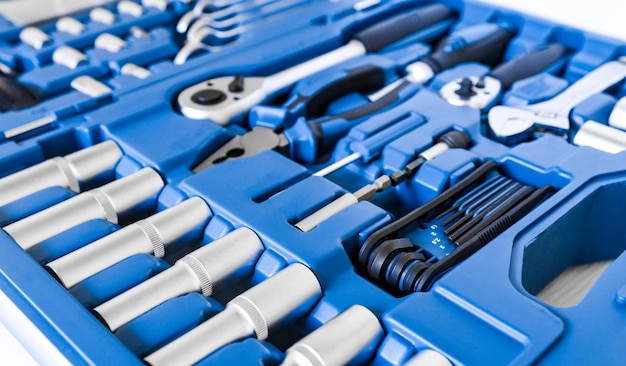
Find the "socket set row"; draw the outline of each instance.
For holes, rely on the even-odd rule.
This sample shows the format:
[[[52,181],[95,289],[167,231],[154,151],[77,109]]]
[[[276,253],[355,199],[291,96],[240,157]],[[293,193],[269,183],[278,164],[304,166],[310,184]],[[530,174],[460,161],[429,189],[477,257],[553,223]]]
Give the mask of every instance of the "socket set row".
[[[626,47],[620,42],[472,0],[121,0],[61,1],[48,5],[23,0],[0,2],[0,248],[0,319],[41,364],[260,365],[501,365],[622,364],[621,341],[626,335],[625,230],[614,222],[626,213],[626,158]],[[560,304],[541,295],[557,277],[572,267],[600,262],[612,264],[571,303]]]

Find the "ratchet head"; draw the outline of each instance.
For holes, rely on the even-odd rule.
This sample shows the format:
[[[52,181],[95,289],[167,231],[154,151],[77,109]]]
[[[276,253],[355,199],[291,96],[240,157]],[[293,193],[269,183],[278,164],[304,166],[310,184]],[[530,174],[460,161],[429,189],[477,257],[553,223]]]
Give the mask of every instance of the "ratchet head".
[[[528,139],[532,137],[533,133],[543,131],[548,131],[557,134],[566,134],[570,127],[569,116],[565,116],[554,114],[543,113],[532,109],[525,109],[507,106],[495,106],[488,112],[488,124],[495,138],[503,142],[511,144],[517,143]]]
[[[458,79],[447,83],[440,90],[440,95],[452,105],[461,106],[468,106],[477,109],[483,109],[489,107],[496,101],[502,90],[502,85],[499,80],[493,78],[488,76],[482,77],[471,76]]]
[[[266,96],[262,87],[264,78],[260,77],[245,77],[241,75],[221,77],[201,82],[186,89],[178,95],[178,104],[181,112],[187,117],[194,119],[205,119],[223,125],[242,118],[251,107],[262,102]]]

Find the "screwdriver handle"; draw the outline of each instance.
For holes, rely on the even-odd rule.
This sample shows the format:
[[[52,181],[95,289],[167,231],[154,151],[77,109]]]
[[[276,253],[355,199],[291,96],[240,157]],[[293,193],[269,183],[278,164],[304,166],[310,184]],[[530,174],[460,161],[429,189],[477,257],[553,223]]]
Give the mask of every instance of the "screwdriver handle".
[[[502,90],[506,90],[515,82],[537,74],[543,71],[563,57],[567,51],[565,47],[559,44],[551,44],[546,46],[542,46],[530,52],[515,58],[493,69],[489,76],[500,81]]]
[[[434,74],[459,64],[466,62],[475,61],[480,62],[496,54],[501,54],[509,42],[516,33],[512,30],[496,24],[489,23],[477,26],[470,29],[473,33],[480,33],[481,36],[477,39],[469,42],[463,37],[462,30],[458,34],[450,37],[443,46],[438,49],[431,55],[426,57],[419,61],[429,65]]]
[[[440,4],[436,4],[420,8],[409,13],[399,15],[386,20],[370,27],[358,33],[353,38],[361,42],[368,52],[375,52],[409,35],[443,20],[454,17],[455,13],[452,9]]]

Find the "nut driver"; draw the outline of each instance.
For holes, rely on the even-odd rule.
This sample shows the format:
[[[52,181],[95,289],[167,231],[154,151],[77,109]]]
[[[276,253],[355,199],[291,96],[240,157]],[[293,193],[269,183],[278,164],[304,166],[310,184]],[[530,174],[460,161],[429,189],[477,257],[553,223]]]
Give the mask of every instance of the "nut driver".
[[[514,107],[510,106],[495,106],[488,111],[488,125],[493,135],[497,140],[509,144],[514,144],[532,138],[535,132],[547,132],[559,135],[567,135],[570,129],[570,123],[569,116],[574,107],[588,98],[614,86],[622,81],[626,75],[626,59],[623,58],[617,61],[611,61],[601,65],[578,80],[552,99],[531,105]]]
[[[487,75],[479,77],[475,76],[464,77],[445,84],[440,90],[440,95],[451,104],[459,106],[468,106],[478,109],[484,109],[490,107],[497,102],[500,96],[515,82],[540,73],[563,59],[567,52],[566,48],[559,44],[551,44],[546,46],[542,46],[502,64],[495,68]]]
[[[408,163],[402,171],[397,171],[390,175],[383,175],[376,179],[372,184],[368,184],[353,193],[347,193],[321,208],[297,223],[293,226],[304,232],[309,232],[321,223],[339,212],[361,201],[372,199],[377,193],[383,191],[388,188],[399,184],[415,175],[423,163],[432,159],[444,152],[452,148],[468,148],[471,142],[470,137],[463,132],[457,131],[451,131],[437,138],[436,143],[431,147],[419,154],[417,158]]]
[[[359,251],[357,260],[358,266],[369,278],[395,293],[408,294],[412,292],[428,290],[434,281],[448,270],[468,257],[519,220],[555,191],[554,187],[548,185],[540,188],[528,186],[504,176],[497,170],[498,164],[493,161],[487,161],[464,179],[434,199],[390,224],[378,230],[368,237]]]
[[[272,75],[264,77],[228,76],[207,80],[187,88],[180,93],[177,100],[181,113],[192,119],[207,119],[219,124],[225,125],[233,121],[241,120],[250,109],[256,105],[263,103],[284,92],[300,79],[345,61],[380,49],[415,32],[453,16],[453,11],[443,5],[430,5],[410,12],[395,16],[361,31],[345,45],[327,53]]]

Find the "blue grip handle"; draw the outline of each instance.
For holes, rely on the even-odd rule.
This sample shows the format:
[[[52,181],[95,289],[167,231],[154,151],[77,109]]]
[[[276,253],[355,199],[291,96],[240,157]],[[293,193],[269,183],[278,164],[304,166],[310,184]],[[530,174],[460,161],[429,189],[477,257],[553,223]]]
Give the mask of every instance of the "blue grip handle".
[[[435,74],[459,64],[467,62],[480,62],[489,63],[488,60],[499,60],[504,50],[515,34],[510,28],[506,28],[495,24],[482,24],[456,32],[450,36],[444,44],[431,55],[424,58],[421,61],[429,65]]]
[[[368,52],[375,52],[405,37],[443,20],[453,17],[456,13],[451,9],[441,4],[435,4],[429,6],[423,7],[411,12],[399,15],[386,20],[370,27],[358,33],[354,38],[362,43]]]
[[[360,154],[363,163],[367,163],[379,156],[384,147],[393,141],[403,136],[409,132],[424,124],[426,120],[418,114],[412,113],[409,116],[392,125],[385,128],[372,136],[360,141],[355,141],[350,144],[350,147],[352,151]]]

